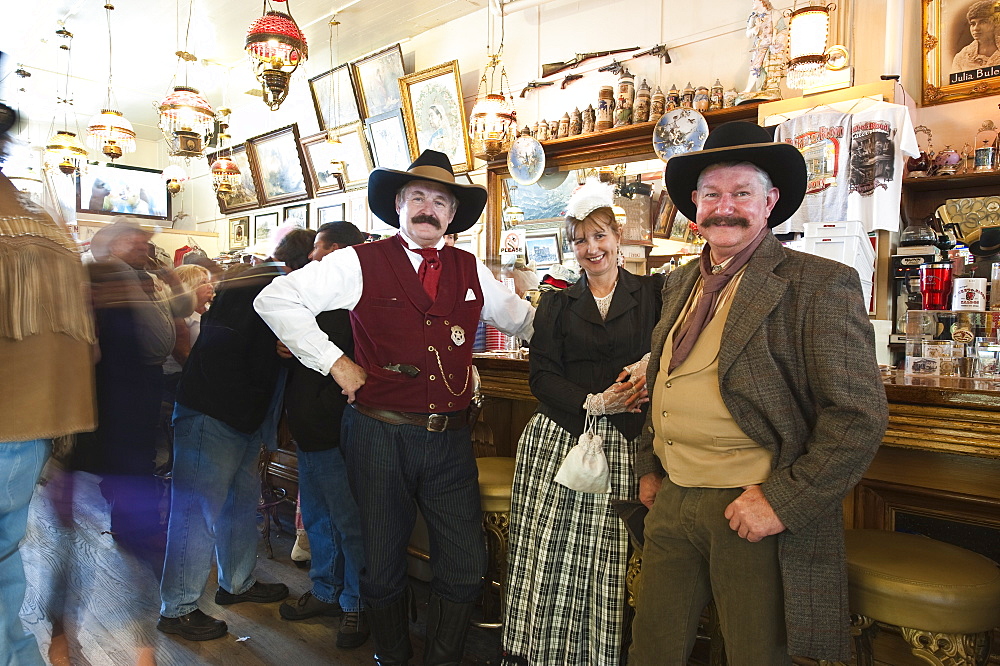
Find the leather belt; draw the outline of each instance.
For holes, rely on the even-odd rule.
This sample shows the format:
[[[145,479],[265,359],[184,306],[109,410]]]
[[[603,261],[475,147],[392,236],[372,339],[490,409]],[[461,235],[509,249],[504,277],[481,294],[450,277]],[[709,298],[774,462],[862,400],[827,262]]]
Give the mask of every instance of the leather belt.
[[[464,428],[468,423],[468,412],[464,410],[457,414],[423,414],[377,409],[365,406],[358,403],[352,403],[352,407],[362,414],[380,421],[394,425],[412,425],[422,427],[431,432],[442,432],[446,430],[458,430]]]

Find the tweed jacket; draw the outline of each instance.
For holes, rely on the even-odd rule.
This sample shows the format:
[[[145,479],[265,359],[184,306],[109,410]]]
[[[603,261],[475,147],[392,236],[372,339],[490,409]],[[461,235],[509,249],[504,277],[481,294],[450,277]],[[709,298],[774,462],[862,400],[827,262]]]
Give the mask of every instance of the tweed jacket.
[[[719,353],[719,379],[722,398],[742,431],[773,454],[772,473],[761,489],[787,529],[779,535],[779,556],[783,585],[789,653],[818,659],[839,660],[849,657],[847,589],[842,510],[842,499],[861,478],[882,440],[888,421],[887,401],[875,358],[874,335],[862,299],[858,274],[846,265],[784,248],[769,234],[751,257],[732,302]],[[648,389],[653,393],[663,346],[699,275],[698,262],[692,262],[670,274],[664,286],[662,315],[653,335],[647,377],[654,378]],[[652,419],[648,417],[637,449],[636,476],[664,472],[652,448]],[[697,396],[679,397],[697,405]]]

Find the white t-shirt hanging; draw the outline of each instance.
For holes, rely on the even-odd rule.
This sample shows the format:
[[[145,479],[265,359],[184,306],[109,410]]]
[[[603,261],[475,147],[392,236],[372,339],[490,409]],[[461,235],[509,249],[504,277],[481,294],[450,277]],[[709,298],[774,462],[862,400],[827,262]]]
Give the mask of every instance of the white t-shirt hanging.
[[[852,118],[850,161],[850,194],[848,198],[848,219],[861,221],[867,231],[878,230],[898,231],[900,227],[900,200],[904,168],[904,157],[916,157],[920,152],[907,108],[901,105],[879,102],[863,110],[855,111]]]
[[[806,161],[808,182],[805,199],[797,211],[786,221],[774,228],[774,233],[803,232],[805,222],[842,221],[847,219],[847,212],[849,188],[847,178],[848,157],[850,142],[850,115],[832,110],[806,113],[783,122],[776,130],[776,140],[790,143],[799,149]]]

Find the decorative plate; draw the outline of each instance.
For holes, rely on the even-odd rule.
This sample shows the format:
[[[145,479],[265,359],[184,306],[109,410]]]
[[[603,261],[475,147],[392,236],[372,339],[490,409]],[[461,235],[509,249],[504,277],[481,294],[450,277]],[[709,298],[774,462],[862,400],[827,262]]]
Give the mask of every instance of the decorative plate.
[[[657,155],[665,162],[674,155],[693,151],[701,150],[708,136],[708,123],[702,114],[692,109],[684,108],[677,108],[663,115],[654,127],[653,134],[653,146]]]
[[[542,145],[535,138],[528,136],[520,136],[512,144],[508,154],[507,165],[513,180],[520,185],[530,185],[536,182],[542,176],[545,166],[545,154]]]

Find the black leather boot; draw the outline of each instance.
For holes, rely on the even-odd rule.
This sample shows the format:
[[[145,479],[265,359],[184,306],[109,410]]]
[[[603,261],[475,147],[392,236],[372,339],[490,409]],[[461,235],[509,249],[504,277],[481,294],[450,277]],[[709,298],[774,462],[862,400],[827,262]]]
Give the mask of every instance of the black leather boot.
[[[375,663],[379,666],[406,666],[412,655],[409,633],[409,594],[404,594],[389,605],[381,608],[366,608],[365,610],[375,651]]]
[[[465,641],[475,602],[461,603],[450,602],[432,593],[428,601],[427,634],[424,653],[424,666],[458,666],[463,659]]]

